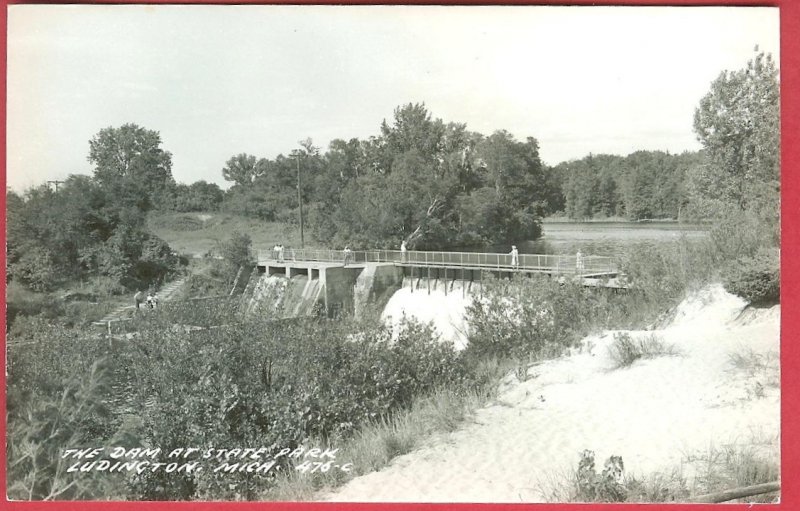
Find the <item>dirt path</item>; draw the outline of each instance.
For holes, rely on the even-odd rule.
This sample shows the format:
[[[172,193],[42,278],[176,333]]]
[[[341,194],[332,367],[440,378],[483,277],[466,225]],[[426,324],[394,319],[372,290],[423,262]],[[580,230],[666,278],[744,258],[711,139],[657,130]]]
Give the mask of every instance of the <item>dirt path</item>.
[[[497,402],[477,411],[473,421],[451,435],[435,439],[429,446],[399,458],[382,471],[356,478],[337,492],[320,498],[337,501],[495,502],[543,502],[577,465],[582,450],[594,450],[599,467],[610,455],[622,455],[628,473],[643,475],[676,468],[686,456],[731,443],[758,443],[777,454],[780,409],[777,382],[777,354],[779,347],[779,311],[778,307],[741,317],[743,303],[717,287],[682,305],[672,326],[656,332],[629,332],[634,337],[656,335],[679,350],[681,355],[636,361],[630,368],[612,369],[607,347],[614,340],[611,333],[587,339],[584,352],[532,367],[524,383],[509,375]],[[730,357],[738,352],[773,360],[775,368],[751,373],[733,367]],[[687,466],[683,475],[691,475],[691,466]]]

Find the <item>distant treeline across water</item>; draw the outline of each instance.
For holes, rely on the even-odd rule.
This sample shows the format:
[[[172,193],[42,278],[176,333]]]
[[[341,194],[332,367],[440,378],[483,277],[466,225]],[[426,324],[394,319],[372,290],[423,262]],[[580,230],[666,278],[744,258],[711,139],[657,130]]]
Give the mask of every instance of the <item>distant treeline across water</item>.
[[[685,237],[690,240],[702,239],[709,235],[709,226],[702,224],[690,224],[673,221],[641,222],[622,222],[618,221],[602,222],[543,222],[543,235],[540,239],[516,242],[516,246],[521,254],[573,254],[579,250],[585,254],[614,256],[619,254],[628,247],[641,243],[665,243],[674,241]],[[481,251],[503,253],[510,251],[512,245],[506,244],[491,245],[459,248],[463,251],[476,252]]]

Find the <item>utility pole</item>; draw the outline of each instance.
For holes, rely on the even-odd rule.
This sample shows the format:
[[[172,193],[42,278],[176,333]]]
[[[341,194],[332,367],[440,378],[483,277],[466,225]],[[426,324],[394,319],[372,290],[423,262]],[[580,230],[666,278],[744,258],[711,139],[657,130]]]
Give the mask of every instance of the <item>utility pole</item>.
[[[301,151],[297,151],[296,155],[297,159],[297,188],[299,208],[300,229],[301,245],[301,249],[304,248],[304,230],[303,207],[301,185],[300,160]]]
[[[58,192],[59,183],[60,184],[64,183],[64,181],[54,180],[53,180],[48,180],[47,183],[49,184],[51,183],[55,185],[55,191]]]

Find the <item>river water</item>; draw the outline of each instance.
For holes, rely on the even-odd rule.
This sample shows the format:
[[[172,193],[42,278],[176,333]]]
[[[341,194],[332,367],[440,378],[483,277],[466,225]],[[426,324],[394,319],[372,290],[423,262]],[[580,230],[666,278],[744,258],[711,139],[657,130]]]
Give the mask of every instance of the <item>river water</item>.
[[[543,224],[543,236],[535,241],[526,241],[517,243],[519,252],[530,254],[573,254],[580,250],[583,254],[613,256],[617,255],[632,245],[643,243],[670,243],[684,238],[690,240],[700,240],[708,236],[709,225],[690,224],[675,222],[548,222]],[[488,251],[502,253],[510,251],[510,245],[496,245],[488,248]]]

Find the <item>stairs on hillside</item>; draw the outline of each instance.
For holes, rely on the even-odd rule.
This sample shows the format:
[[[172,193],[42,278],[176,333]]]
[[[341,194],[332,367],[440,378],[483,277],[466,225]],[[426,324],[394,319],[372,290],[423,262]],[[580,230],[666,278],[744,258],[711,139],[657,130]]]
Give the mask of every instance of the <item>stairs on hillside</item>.
[[[121,305],[100,320],[93,322],[94,325],[105,326],[112,322],[129,319],[135,311],[135,305]],[[166,284],[158,293],[160,302],[169,301],[177,294],[184,282],[184,277]]]

